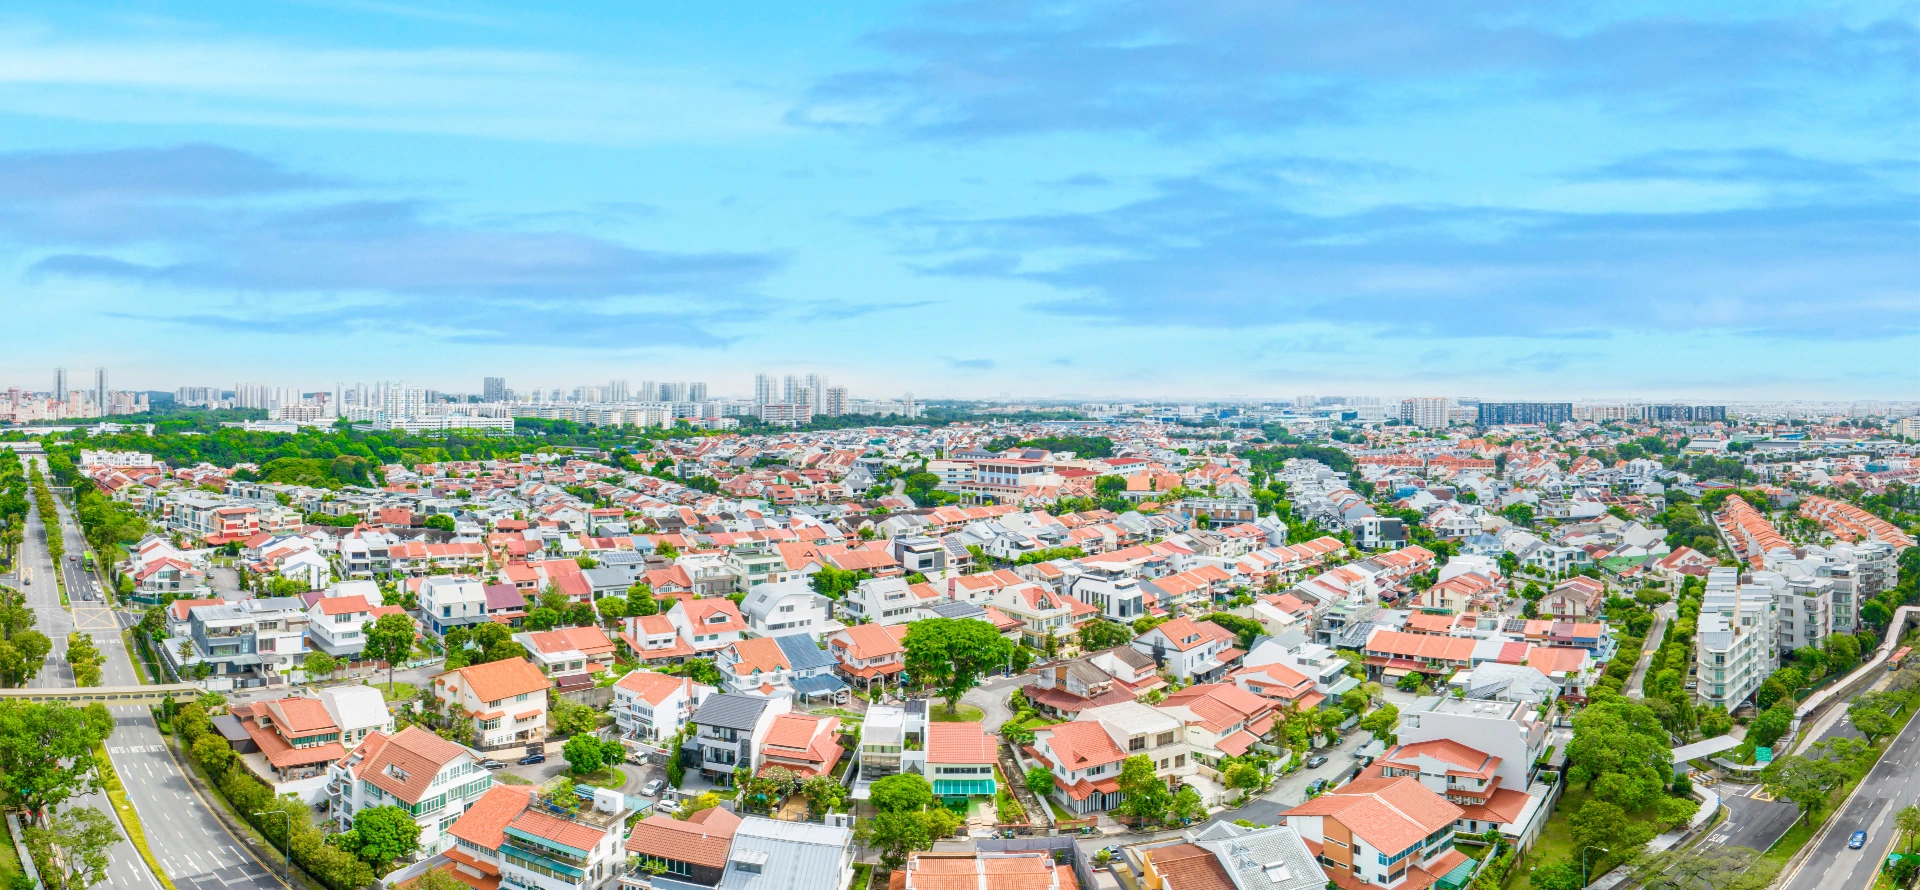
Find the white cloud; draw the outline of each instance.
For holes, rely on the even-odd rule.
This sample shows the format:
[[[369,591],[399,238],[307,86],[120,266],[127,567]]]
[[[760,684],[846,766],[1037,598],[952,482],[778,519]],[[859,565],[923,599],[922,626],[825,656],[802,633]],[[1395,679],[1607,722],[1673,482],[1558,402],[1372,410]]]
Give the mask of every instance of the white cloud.
[[[0,111],[103,122],[178,125],[227,125],[410,132],[519,140],[628,145],[748,139],[781,131],[786,102],[707,72],[611,64],[558,54],[455,48],[382,50],[336,49],[256,41],[180,40],[71,41],[53,38],[43,31],[0,31]]]

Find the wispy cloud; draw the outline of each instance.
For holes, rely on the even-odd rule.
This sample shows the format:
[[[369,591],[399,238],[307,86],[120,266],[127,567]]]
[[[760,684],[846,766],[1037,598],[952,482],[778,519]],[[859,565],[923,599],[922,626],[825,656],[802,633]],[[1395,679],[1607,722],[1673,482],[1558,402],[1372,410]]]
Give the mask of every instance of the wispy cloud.
[[[169,317],[185,325],[221,325],[264,333],[398,324],[453,342],[488,343],[541,338],[590,346],[619,346],[667,336],[689,345],[722,346],[727,339],[704,329],[730,307],[754,299],[762,282],[785,264],[782,256],[765,252],[654,250],[578,233],[470,224],[437,217],[431,203],[407,200],[335,198],[311,192],[332,180],[292,173],[259,157],[225,149],[195,147],[181,150],[138,150],[64,155],[0,155],[0,171],[52,170],[29,189],[0,190],[0,239],[26,245],[76,245],[90,249],[49,251],[27,266],[27,280],[84,279],[170,288],[180,292],[253,298],[263,294],[356,297],[346,305],[311,316],[288,314],[279,302],[258,312],[182,313]],[[111,195],[113,214],[95,214],[104,194]],[[227,201],[228,196],[264,194],[271,200]],[[116,244],[140,248],[122,254]]]
[[[1846,79],[1854,94],[1878,103],[1904,102],[1920,49],[1913,21],[1890,10],[1849,19],[1825,13],[1747,9],[1723,17],[1687,9],[1671,13],[1568,4],[1519,5],[1503,0],[1442,4],[1359,2],[1190,3],[1177,0],[1041,3],[976,0],[929,5],[912,22],[871,33],[864,42],[894,61],[825,78],[790,119],[828,128],[871,128],[932,138],[976,139],[1039,132],[1136,130],[1175,140],[1205,139],[1226,133],[1283,131],[1305,125],[1343,122],[1422,106],[1467,105],[1495,96],[1580,98],[1656,114],[1731,115],[1783,104],[1838,114],[1859,113],[1859,108],[1822,108],[1804,91],[1807,82]]]
[[[1920,330],[1920,285],[1916,284],[1911,222],[1920,215],[1920,196],[1884,191],[1865,198],[1699,212],[1572,213],[1461,205],[1384,205],[1346,214],[1309,214],[1290,207],[1283,193],[1213,176],[1169,178],[1149,197],[1098,211],[987,217],[908,208],[873,221],[899,236],[924,273],[978,278],[984,276],[1050,284],[1061,293],[1045,310],[1128,325],[1237,329],[1323,322],[1427,336],[1601,337],[1624,331],[1707,330],[1766,332],[1792,338],[1881,336]]]
[[[519,141],[626,145],[682,143],[761,137],[780,131],[785,104],[730,77],[691,70],[663,70],[549,52],[462,48],[343,49],[253,40],[182,40],[169,34],[150,39],[54,40],[37,31],[0,31],[0,111],[62,119],[173,126],[214,125],[455,135]]]
[[[994,369],[997,365],[995,360],[984,358],[957,358],[950,356],[943,356],[942,359],[950,369],[961,371],[984,371]]]

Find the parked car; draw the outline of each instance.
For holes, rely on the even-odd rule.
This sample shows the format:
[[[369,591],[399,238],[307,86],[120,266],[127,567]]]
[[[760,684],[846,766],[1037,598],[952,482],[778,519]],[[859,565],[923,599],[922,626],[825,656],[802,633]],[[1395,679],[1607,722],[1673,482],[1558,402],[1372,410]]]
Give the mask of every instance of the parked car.
[[[487,759],[482,762],[482,767],[487,770],[497,770],[505,768],[508,764],[500,760]]]
[[[648,797],[654,797],[658,795],[664,787],[665,783],[664,779],[656,778],[646,783],[641,790],[642,795]]]
[[[1317,768],[1324,765],[1328,762],[1328,758],[1324,755],[1315,755],[1306,760],[1305,765],[1308,769]]]
[[[547,760],[545,753],[534,753],[521,758],[518,762],[519,765],[527,765],[543,763]]]
[[[1868,836],[1864,830],[1856,830],[1850,837],[1848,845],[1849,849],[1861,849],[1864,845]]]
[[[681,808],[678,802],[670,800],[662,800],[656,803],[653,808],[654,813],[672,815],[678,813]]]
[[[1310,795],[1316,794],[1328,786],[1328,781],[1324,779],[1316,779],[1307,786],[1306,792]]]

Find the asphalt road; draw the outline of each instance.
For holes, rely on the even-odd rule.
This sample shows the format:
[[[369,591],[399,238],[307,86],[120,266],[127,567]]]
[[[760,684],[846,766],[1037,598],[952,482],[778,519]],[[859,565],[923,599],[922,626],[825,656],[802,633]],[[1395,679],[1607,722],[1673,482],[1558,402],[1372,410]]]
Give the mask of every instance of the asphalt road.
[[[45,527],[40,523],[37,504],[29,497],[28,527],[22,543],[19,565],[28,569],[31,581],[20,586],[36,616],[36,628],[50,638],[52,646],[47,660],[40,671],[27,685],[31,688],[56,688],[74,686],[72,670],[65,658],[67,634],[74,628],[71,616],[60,604],[54,566],[48,552]],[[104,886],[145,890],[159,890],[159,885],[122,831],[120,842],[112,849]],[[65,807],[93,807],[110,816],[115,812],[103,792],[70,798]]]
[[[1759,785],[1742,785],[1723,783],[1715,787],[1729,812],[1727,819],[1718,825],[1702,840],[1702,844],[1746,847],[1763,853],[1768,849],[1796,823],[1799,809],[1790,802],[1774,800],[1768,797]]]
[[[1863,781],[1853,797],[1830,822],[1822,836],[1815,837],[1813,850],[1784,884],[1785,890],[1863,890],[1871,886],[1876,870],[1897,841],[1898,832],[1894,824],[1895,814],[1903,807],[1920,803],[1920,721],[1910,722]],[[1848,849],[1848,838],[1855,830],[1865,830],[1868,838],[1862,850]]]
[[[232,836],[197,796],[171,756],[146,707],[115,707],[116,728],[108,743],[109,756],[142,823],[152,852],[179,890],[268,890],[285,886]],[[64,654],[65,631],[71,627],[90,633],[104,657],[102,684],[110,686],[139,684],[135,668],[119,632],[123,620],[103,603],[98,584],[73,562],[63,567],[74,611],[70,619],[60,607],[43,543],[36,553],[41,562],[34,572],[37,589],[30,594],[44,630],[56,638],[55,650]],[[111,884],[121,887],[157,887],[134,848],[128,843],[114,849]],[[79,555],[86,545],[65,505],[56,501],[66,553]],[[59,679],[47,685],[73,685],[72,671],[61,659]],[[95,592],[91,601],[82,598],[81,591]],[[109,804],[102,796],[97,805],[107,810]],[[41,676],[51,678],[53,664]],[[57,637],[51,629],[61,625]]]

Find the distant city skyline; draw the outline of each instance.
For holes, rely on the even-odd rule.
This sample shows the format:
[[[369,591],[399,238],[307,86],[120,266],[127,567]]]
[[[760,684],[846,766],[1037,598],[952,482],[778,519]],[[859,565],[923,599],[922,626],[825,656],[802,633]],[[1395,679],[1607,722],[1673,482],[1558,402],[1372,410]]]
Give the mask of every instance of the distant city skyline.
[[[1507,5],[1172,3],[771,5],[314,3],[253,10],[158,0],[134,15],[90,5],[20,0],[0,19],[0,279],[8,293],[0,378],[41,388],[56,365],[84,392],[101,365],[117,387],[156,389],[247,379],[310,387],[379,376],[471,391],[488,375],[545,387],[616,379],[707,380],[715,393],[750,393],[754,373],[819,374],[855,392],[913,392],[926,397],[1161,398],[1299,391],[1476,393],[1488,398],[1902,398],[1920,345],[1920,272],[1911,225],[1920,215],[1920,121],[1911,112],[1912,56],[1906,11],[1873,3]]]

